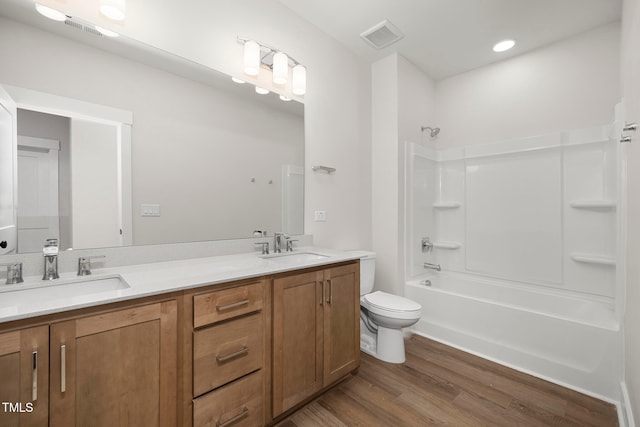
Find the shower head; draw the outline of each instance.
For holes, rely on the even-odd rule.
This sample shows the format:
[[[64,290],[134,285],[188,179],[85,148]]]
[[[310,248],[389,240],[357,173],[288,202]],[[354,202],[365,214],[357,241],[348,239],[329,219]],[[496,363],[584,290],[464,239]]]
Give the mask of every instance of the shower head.
[[[421,129],[423,133],[426,130],[430,130],[430,137],[432,138],[436,138],[440,131],[440,128],[436,127],[434,128],[427,126],[422,126]]]

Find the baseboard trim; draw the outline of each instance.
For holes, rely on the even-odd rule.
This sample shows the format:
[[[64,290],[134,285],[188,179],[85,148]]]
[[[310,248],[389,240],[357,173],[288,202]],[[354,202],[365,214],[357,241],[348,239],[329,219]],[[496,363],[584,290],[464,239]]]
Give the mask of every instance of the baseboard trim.
[[[633,413],[631,403],[626,385],[626,382],[622,381],[620,384],[622,401],[617,405],[618,409],[618,415],[620,427],[637,427],[634,420]]]

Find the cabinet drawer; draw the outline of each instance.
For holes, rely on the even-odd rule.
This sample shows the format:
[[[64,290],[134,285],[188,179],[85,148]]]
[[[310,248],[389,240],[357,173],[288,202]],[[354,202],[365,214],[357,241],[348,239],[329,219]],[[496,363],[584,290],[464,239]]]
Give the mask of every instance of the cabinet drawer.
[[[194,332],[193,371],[194,378],[193,382],[194,396],[198,396],[224,384],[262,367],[263,355],[263,314],[261,312],[227,322],[214,325]]]
[[[263,425],[264,421],[263,408],[263,371],[260,370],[224,387],[220,388],[194,400],[193,405],[193,413],[194,427],[214,426],[225,427],[253,427]]]
[[[230,318],[262,309],[263,301],[263,281],[227,289],[200,294],[194,296],[194,327],[196,328]]]

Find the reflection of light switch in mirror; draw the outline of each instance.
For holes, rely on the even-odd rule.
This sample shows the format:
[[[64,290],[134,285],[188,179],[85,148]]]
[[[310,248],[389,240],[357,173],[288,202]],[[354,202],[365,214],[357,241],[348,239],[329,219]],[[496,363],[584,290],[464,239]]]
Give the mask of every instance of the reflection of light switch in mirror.
[[[160,205],[158,204],[142,204],[141,207],[141,216],[146,217],[159,217],[160,215]]]

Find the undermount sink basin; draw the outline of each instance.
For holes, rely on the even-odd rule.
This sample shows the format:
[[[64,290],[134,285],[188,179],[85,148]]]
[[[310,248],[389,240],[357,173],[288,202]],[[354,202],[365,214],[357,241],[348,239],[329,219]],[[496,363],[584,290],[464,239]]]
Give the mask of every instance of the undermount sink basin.
[[[309,261],[313,261],[328,258],[328,256],[314,253],[306,252],[294,252],[292,253],[285,253],[269,255],[262,257],[271,261],[282,263],[300,263]]]
[[[4,286],[0,285],[0,300],[2,300],[3,305],[10,304],[14,299],[16,303],[32,300],[52,300],[64,298],[72,298],[76,297],[96,294],[110,291],[127,289],[129,286],[125,280],[119,275],[102,277],[94,277],[88,276],[80,278],[67,280],[61,279],[50,281],[43,281],[39,283],[17,284]]]

